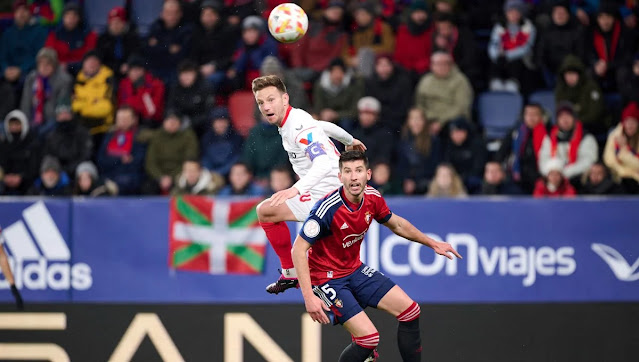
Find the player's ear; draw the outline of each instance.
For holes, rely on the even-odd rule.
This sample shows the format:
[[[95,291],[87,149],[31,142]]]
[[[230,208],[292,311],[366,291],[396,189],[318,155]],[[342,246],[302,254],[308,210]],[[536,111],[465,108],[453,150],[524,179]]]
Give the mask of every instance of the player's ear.
[[[284,105],[288,106],[289,104],[289,97],[288,93],[283,93],[283,95],[282,96]]]
[[[370,181],[372,177],[372,171],[369,167],[367,170],[367,181]]]

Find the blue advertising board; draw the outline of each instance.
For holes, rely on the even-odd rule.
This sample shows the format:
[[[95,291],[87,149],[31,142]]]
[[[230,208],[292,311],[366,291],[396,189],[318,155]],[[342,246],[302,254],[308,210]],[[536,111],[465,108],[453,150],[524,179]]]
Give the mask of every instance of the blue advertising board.
[[[450,242],[465,259],[450,261],[426,248],[398,237],[382,226],[373,223],[363,244],[362,257],[368,265],[381,271],[398,283],[414,299],[421,303],[532,302],[572,302],[639,301],[639,244],[634,222],[639,219],[639,198],[557,200],[513,199],[432,200],[409,198],[389,198],[388,203],[393,212],[406,218],[433,238]],[[277,278],[278,260],[271,247],[267,247],[263,275],[230,275],[176,270],[169,266],[169,200],[162,198],[130,199],[93,199],[30,201],[0,200],[0,224],[5,227],[6,246],[13,258],[21,258],[24,266],[18,273],[25,300],[34,301],[201,303],[268,303],[301,302],[300,292],[294,290],[275,296],[264,292],[265,286]],[[0,301],[11,301],[4,278],[0,276]],[[17,241],[29,239],[35,248],[21,246]],[[298,224],[289,223],[293,238]],[[66,254],[60,240],[64,241],[70,252]]]

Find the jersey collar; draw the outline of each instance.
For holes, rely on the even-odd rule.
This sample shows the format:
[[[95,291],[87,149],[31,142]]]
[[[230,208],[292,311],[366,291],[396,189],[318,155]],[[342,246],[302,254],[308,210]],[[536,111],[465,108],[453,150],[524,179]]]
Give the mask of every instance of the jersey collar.
[[[351,202],[347,199],[342,185],[339,190],[340,196],[344,205],[349,211],[354,212],[360,210],[364,202],[365,194],[363,195],[362,200],[359,205],[356,205]],[[358,206],[354,209],[353,206]]]
[[[289,105],[289,106],[286,111],[285,115],[280,126],[280,128],[283,128],[286,122],[290,112],[292,110],[292,106]]]

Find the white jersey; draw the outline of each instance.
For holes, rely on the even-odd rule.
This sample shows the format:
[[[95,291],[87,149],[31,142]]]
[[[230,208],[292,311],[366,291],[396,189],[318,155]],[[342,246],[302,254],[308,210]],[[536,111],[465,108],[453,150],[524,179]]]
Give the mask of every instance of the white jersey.
[[[278,130],[282,138],[284,148],[288,154],[290,162],[294,171],[300,178],[293,186],[303,195],[308,192],[315,199],[319,199],[339,187],[341,183],[338,177],[339,167],[338,165],[340,154],[333,143],[328,137],[320,123],[328,123],[316,121],[308,112],[297,108],[289,107],[281,126]]]

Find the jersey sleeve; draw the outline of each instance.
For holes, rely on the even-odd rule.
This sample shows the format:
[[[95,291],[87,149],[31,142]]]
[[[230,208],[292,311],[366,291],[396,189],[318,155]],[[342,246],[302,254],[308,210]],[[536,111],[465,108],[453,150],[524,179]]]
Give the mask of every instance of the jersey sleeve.
[[[332,220],[332,213],[324,213],[322,217],[318,216],[317,211],[321,205],[323,200],[320,200],[315,206],[304,223],[299,233],[301,237],[312,245],[319,240],[330,234],[330,227]]]
[[[376,203],[375,201],[376,207],[375,219],[378,223],[382,224],[386,223],[391,218],[392,214],[392,213],[387,204],[385,200],[382,196],[378,196],[380,197],[376,197]]]
[[[321,127],[327,136],[335,139],[339,141],[345,145],[351,145],[353,142],[353,136],[342,128],[335,124],[330,122],[324,121],[318,121],[319,126]]]

